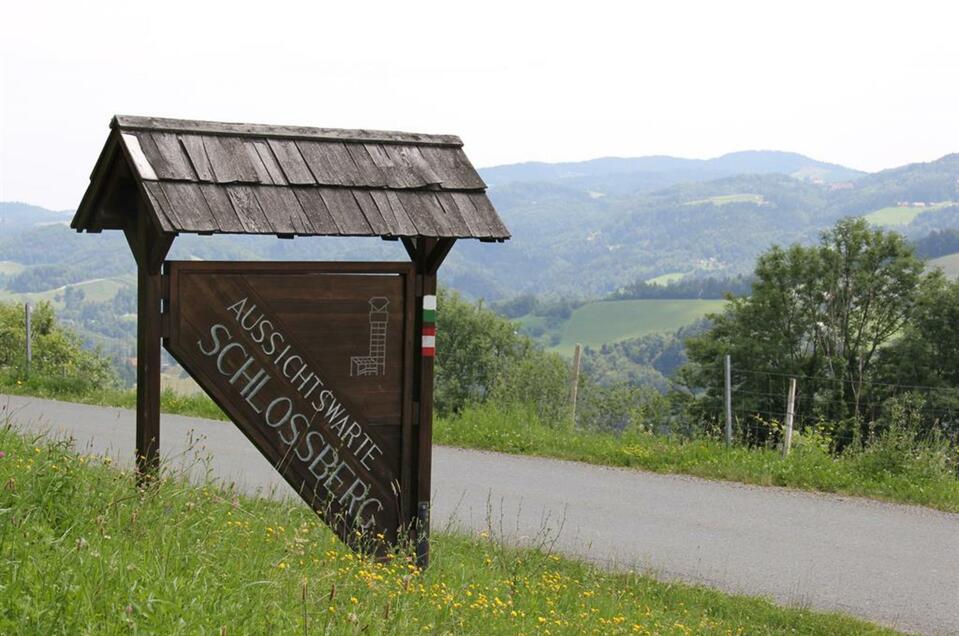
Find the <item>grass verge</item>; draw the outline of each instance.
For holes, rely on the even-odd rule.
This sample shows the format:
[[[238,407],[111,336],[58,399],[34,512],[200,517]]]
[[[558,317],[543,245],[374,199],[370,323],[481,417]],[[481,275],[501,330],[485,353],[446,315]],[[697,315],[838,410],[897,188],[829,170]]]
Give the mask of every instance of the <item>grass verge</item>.
[[[713,479],[868,497],[894,502],[921,505],[951,512],[959,512],[959,479],[940,459],[910,452],[887,453],[882,447],[835,457],[796,434],[793,453],[784,460],[776,450],[738,447],[727,448],[720,442],[707,439],[688,440],[643,434],[612,434],[548,427],[526,410],[488,404],[470,408],[455,417],[438,417],[434,425],[434,443],[446,445],[571,460],[603,465],[642,469],[662,473],[679,473]],[[68,386],[36,379],[26,383],[0,383],[0,392],[134,409],[136,399],[134,390],[70,391]],[[160,397],[163,412],[224,420],[228,419],[206,395],[183,396],[168,390]]]
[[[523,410],[485,405],[468,409],[457,418],[439,418],[434,425],[434,442],[442,444],[518,454],[535,455],[613,466],[636,468],[662,473],[679,473],[714,479],[870,497],[896,502],[916,504],[959,513],[959,482],[946,462],[919,453],[897,452],[893,454],[881,446],[835,457],[799,435],[795,435],[793,451],[785,460],[776,449],[727,447],[721,442],[707,439],[685,440],[640,433],[609,434],[559,429],[540,424],[535,415]]]
[[[895,633],[845,616],[778,607],[764,600],[729,596],[700,587],[660,583],[641,575],[610,573],[539,550],[508,549],[488,536],[472,537],[447,533],[435,534],[433,565],[423,573],[401,556],[381,564],[354,556],[305,506],[244,496],[213,484],[192,486],[171,475],[147,490],[138,490],[131,474],[111,467],[106,459],[73,454],[67,443],[24,437],[6,425],[0,431],[0,633],[37,634],[117,633],[212,634],[278,633],[329,634],[840,634]]]
[[[71,382],[58,378],[51,378],[35,375],[27,380],[17,380],[0,375],[0,393],[29,396],[87,404],[136,409],[136,389],[124,389],[106,388],[92,390],[84,384]],[[165,388],[161,395],[161,410],[166,413],[176,414],[223,420],[228,419],[214,402],[204,394],[184,395]]]

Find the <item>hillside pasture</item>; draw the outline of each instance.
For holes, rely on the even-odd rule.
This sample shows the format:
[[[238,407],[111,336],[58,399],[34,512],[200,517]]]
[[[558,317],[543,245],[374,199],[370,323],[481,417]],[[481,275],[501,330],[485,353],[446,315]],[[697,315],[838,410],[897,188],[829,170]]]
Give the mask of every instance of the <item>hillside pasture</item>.
[[[950,254],[927,261],[927,270],[931,270],[937,268],[941,269],[946,276],[951,279],[959,279],[959,253]]]
[[[14,275],[22,272],[25,268],[22,264],[11,261],[0,261],[0,274]]]
[[[907,225],[922,213],[938,210],[953,204],[950,201],[946,201],[923,207],[913,206],[892,206],[879,209],[865,215],[864,218],[872,224],[885,227],[900,226]]]
[[[646,283],[654,285],[666,286],[670,283],[680,281],[686,276],[686,272],[670,272],[646,280]]]
[[[596,347],[609,343],[643,336],[653,333],[674,331],[703,317],[708,313],[721,311],[726,301],[722,300],[670,299],[645,299],[640,300],[605,301],[590,303],[577,309],[564,327],[560,344],[554,349],[563,354],[571,354],[576,343]]]
[[[739,193],[739,194],[719,195],[687,202],[684,205],[694,205],[711,204],[717,206],[721,206],[734,203],[753,203],[757,205],[762,205],[766,202],[764,198],[761,194],[745,193]]]
[[[82,290],[86,301],[102,302],[110,300],[115,296],[117,291],[124,288],[135,286],[135,277],[130,275],[93,279],[40,292],[19,293],[0,289],[0,301],[31,302],[50,301],[58,308],[62,307],[62,298],[64,290],[68,287]]]

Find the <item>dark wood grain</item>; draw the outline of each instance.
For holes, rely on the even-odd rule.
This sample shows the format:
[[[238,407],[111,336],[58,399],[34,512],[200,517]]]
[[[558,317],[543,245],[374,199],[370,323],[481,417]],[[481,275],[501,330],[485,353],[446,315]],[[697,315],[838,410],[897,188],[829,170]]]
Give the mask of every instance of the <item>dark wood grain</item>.
[[[412,232],[408,234],[402,234],[408,236],[425,235],[427,236],[432,235],[433,230],[432,226],[426,223],[420,225],[410,212],[406,210],[395,191],[388,191],[384,193],[391,209],[397,220],[401,225],[408,228],[412,227]]]
[[[437,226],[432,216],[425,206],[421,205],[417,199],[416,194],[402,191],[389,191],[390,202],[395,208],[398,204],[412,221],[420,235],[433,237],[441,235],[443,228]]]
[[[441,179],[444,189],[459,190],[485,190],[486,186],[482,179],[470,163],[464,152],[459,148],[446,148],[433,146],[429,147],[419,147],[421,153],[431,167]]]
[[[162,232],[279,234],[282,238],[318,235],[455,238],[508,239],[510,234],[485,194],[485,186],[458,143],[439,142],[430,136],[373,134],[368,131],[342,131],[327,135],[328,129],[305,129],[119,116],[113,123],[112,144],[105,147],[73,222],[75,229],[93,231],[123,227],[123,215],[118,212],[131,204],[123,196],[140,196],[147,204],[144,208]],[[123,182],[123,188],[104,186]],[[145,182],[160,182],[147,188]],[[257,190],[276,187],[283,190]]]
[[[212,182],[216,180],[213,170],[206,152],[202,137],[195,135],[180,135],[180,142],[183,146],[194,170],[199,180],[205,182]]]
[[[382,236],[391,236],[397,234],[395,226],[387,223],[371,195],[370,191],[362,190],[353,190],[352,193],[363,214],[370,226],[374,234]]]
[[[496,212],[488,198],[484,194],[470,193],[462,195],[473,204],[478,218],[484,219],[490,229],[490,236],[501,239],[508,239],[510,235],[509,231]]]
[[[323,128],[201,121],[137,116],[117,115],[114,119],[114,125],[124,129],[135,130],[158,130],[189,133],[200,133],[214,135],[248,135],[257,137],[302,138],[337,141],[372,142],[386,144],[398,143],[449,146],[461,146],[462,142],[459,137],[452,135],[438,135],[387,131],[331,129]]]
[[[227,233],[244,233],[246,229],[234,208],[226,189],[212,184],[199,184],[199,188],[213,216],[220,231]]]
[[[294,144],[311,172],[316,183],[323,185],[343,185],[337,174],[337,170],[331,164],[328,155],[327,148],[330,144],[309,140],[299,140]]]
[[[166,197],[161,188],[159,182],[144,181],[143,186],[149,202],[153,209],[155,218],[164,232],[174,232],[176,227],[181,225],[173,210],[167,201]]]
[[[413,210],[417,217],[417,226],[420,218],[427,219],[433,229],[430,235],[437,237],[451,237],[460,235],[451,224],[452,219],[448,217],[432,193],[401,191],[396,194],[407,211]],[[467,231],[463,226],[463,234]]]
[[[253,189],[264,215],[269,219],[274,230],[279,233],[294,234],[317,234],[308,217],[304,212],[297,198],[290,188],[275,186],[260,186]]]
[[[251,186],[244,186],[234,185],[226,188],[227,193],[244,229],[245,233],[257,234],[275,233],[273,227],[261,208],[258,200]]]
[[[368,236],[374,233],[372,229],[364,216],[351,192],[344,189],[322,188],[321,195],[342,234],[357,236]]]
[[[463,214],[452,195],[448,192],[436,192],[435,196],[447,216],[451,219],[452,224],[459,230],[458,237],[487,236],[488,229],[485,223],[477,223],[473,218],[473,214]]]
[[[176,215],[181,226],[185,231],[200,232],[209,232],[219,230],[217,222],[204,197],[199,188],[199,184],[180,182],[161,182],[160,187],[169,202],[171,208],[176,210]]]
[[[478,236],[483,237],[491,237],[496,235],[490,225],[489,220],[478,211],[471,196],[468,193],[452,192],[451,197],[454,201],[463,215],[468,215],[473,219],[476,226]]]
[[[335,221],[322,197],[318,188],[294,188],[293,191],[298,200],[304,213],[309,220],[316,234],[325,235],[338,235],[343,233],[337,226]]]
[[[250,140],[249,143],[253,145],[262,163],[266,169],[270,177],[272,183],[276,185],[287,185],[288,183],[281,168],[278,163],[274,154],[265,140]]]
[[[269,139],[268,143],[288,183],[294,185],[317,184],[308,166],[305,162],[295,142],[291,140]]]
[[[155,132],[149,135],[162,158],[161,164],[162,168],[158,175],[162,179],[186,180],[193,181],[197,180],[197,176],[193,169],[190,161],[177,136],[172,133]]]
[[[358,172],[359,181],[362,185],[373,188],[380,188],[389,186],[386,176],[373,160],[365,144],[356,144],[351,143],[344,144],[352,159]]]
[[[410,526],[413,516],[411,500],[401,489],[404,482],[410,490],[408,463],[414,459],[404,455],[404,431],[411,432],[409,397],[413,321],[412,316],[413,266],[408,263],[249,263],[173,262],[167,264],[170,330],[165,346],[309,505],[321,515],[344,541],[355,547],[383,554],[397,541],[401,529]],[[273,360],[277,356],[266,352],[227,309],[242,297],[257,308],[251,316],[264,316],[284,339],[363,430],[382,451],[380,457],[367,464],[329,426]],[[369,487],[369,497],[384,503],[381,511],[371,506],[375,523],[366,536],[383,533],[387,541],[366,543],[358,539],[353,520],[364,520],[342,503],[343,486],[319,479],[308,469],[313,450],[307,444],[306,431],[316,431],[317,438],[331,444],[350,472]],[[221,324],[220,338],[238,343],[253,360],[251,368],[264,369],[270,378],[250,403],[239,394],[243,380],[234,385],[218,368],[216,356],[204,355],[199,345],[212,346],[211,326]],[[364,355],[369,345],[369,298],[388,298],[385,369],[380,377],[358,377],[350,374],[351,356]],[[292,435],[291,428],[267,426],[261,408],[273,401],[289,399],[296,412],[312,415],[291,447],[280,435]],[[234,356],[224,365],[237,363],[243,358]]]
[[[234,137],[225,137],[207,136],[202,139],[215,176],[218,183],[261,183],[261,176],[254,165],[242,139]],[[262,171],[266,180],[265,167]]]

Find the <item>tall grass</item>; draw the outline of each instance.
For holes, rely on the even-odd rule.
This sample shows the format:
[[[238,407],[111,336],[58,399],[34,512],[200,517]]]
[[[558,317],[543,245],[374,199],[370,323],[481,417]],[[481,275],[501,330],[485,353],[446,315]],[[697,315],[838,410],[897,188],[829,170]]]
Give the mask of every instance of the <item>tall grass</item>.
[[[0,373],[0,392],[16,395],[29,395],[44,398],[61,400],[80,403],[136,409],[136,389],[124,389],[113,387],[100,387],[92,388],[86,383],[68,377],[33,374],[26,376]],[[226,420],[226,416],[210,398],[203,394],[185,395],[165,388],[161,394],[161,408],[163,412],[215,419]]]
[[[633,431],[616,434],[546,426],[529,408],[505,407],[489,403],[469,408],[454,418],[438,418],[434,426],[434,439],[437,443],[521,454],[529,454],[615,466],[636,468],[663,473],[681,473],[707,478],[872,497],[886,500],[924,505],[948,511],[959,511],[959,484],[955,472],[955,462],[946,449],[935,445],[924,445],[900,429],[893,429],[860,450],[849,450],[837,456],[830,454],[827,444],[813,435],[795,434],[792,453],[784,459],[777,449],[738,447],[728,448],[719,440],[674,438]]]
[[[0,633],[9,634],[332,634],[859,634],[892,632],[845,617],[781,608],[762,600],[728,596],[703,588],[658,582],[639,575],[606,572],[538,550],[504,548],[494,537],[437,533],[433,546],[433,564],[426,572],[418,570],[402,553],[382,563],[362,559],[341,545],[312,512],[299,504],[246,497],[213,483],[192,486],[170,473],[148,489],[138,489],[131,474],[111,467],[105,458],[75,455],[66,443],[24,437],[8,427],[1,427],[0,442]]]
[[[923,443],[905,429],[894,426],[861,449],[851,449],[834,456],[825,442],[814,434],[795,434],[792,454],[784,460],[775,448],[726,447],[719,441],[708,438],[692,439],[654,435],[630,429],[620,434],[581,430],[568,425],[554,426],[545,425],[537,410],[489,402],[468,408],[454,416],[436,418],[433,440],[438,444],[581,461],[596,464],[644,469],[662,473],[680,473],[715,479],[853,495],[928,506],[947,511],[959,512],[959,458],[943,447]],[[134,390],[100,390],[74,389],[68,381],[32,376],[28,382],[5,382],[0,375],[0,392],[28,395],[134,409],[136,398]],[[224,414],[205,394],[185,396],[166,390],[160,395],[163,412],[226,420]]]

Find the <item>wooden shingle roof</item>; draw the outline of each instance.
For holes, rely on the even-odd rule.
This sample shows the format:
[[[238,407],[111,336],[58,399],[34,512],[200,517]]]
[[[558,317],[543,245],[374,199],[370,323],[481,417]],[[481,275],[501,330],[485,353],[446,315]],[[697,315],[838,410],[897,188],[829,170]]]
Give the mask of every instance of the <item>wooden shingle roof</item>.
[[[240,124],[124,116],[112,119],[110,136],[93,172],[90,183],[71,225],[78,230],[123,229],[125,215],[135,213],[127,200],[135,190],[144,208],[162,233],[204,233],[273,234],[286,237],[315,235],[507,239],[510,234],[485,195],[485,184],[467,159],[458,136]]]

